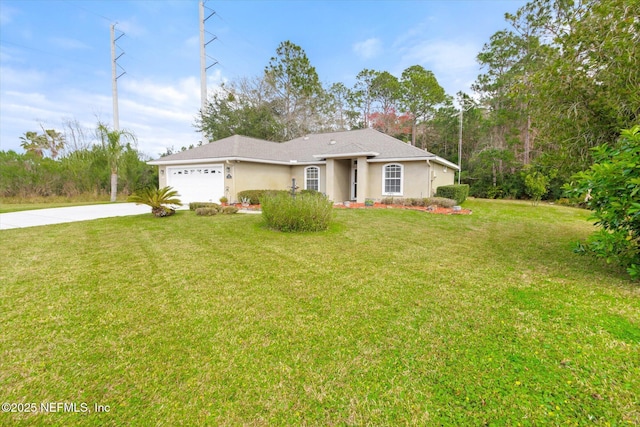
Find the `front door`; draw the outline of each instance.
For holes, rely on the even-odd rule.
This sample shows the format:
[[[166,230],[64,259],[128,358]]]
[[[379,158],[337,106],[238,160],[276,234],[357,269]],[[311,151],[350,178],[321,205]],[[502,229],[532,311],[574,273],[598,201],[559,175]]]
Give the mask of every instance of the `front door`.
[[[357,160],[352,160],[351,175],[351,200],[356,200],[357,198]]]

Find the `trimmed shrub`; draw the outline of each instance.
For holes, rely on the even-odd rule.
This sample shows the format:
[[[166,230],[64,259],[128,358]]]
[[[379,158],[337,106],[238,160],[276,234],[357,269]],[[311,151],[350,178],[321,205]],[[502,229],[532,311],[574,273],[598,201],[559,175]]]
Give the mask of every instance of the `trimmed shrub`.
[[[425,198],[424,201],[424,205],[427,206],[436,206],[444,208],[452,208],[452,207],[457,205],[457,201],[452,199],[440,197],[432,197],[430,198]]]
[[[233,214],[237,213],[239,209],[237,207],[233,206],[226,206],[222,208],[221,213],[224,214]]]
[[[381,204],[387,205],[391,205],[395,203],[395,201],[393,197],[386,197],[381,199]]]
[[[218,214],[219,210],[215,208],[207,207],[200,207],[195,209],[195,211],[196,215],[201,216],[213,216]]]
[[[261,201],[262,215],[267,225],[271,228],[286,232],[321,231],[327,230],[333,217],[333,204],[327,197],[320,193],[312,194],[299,194],[294,198],[289,194],[281,192],[266,194]]]
[[[199,208],[214,208],[220,210],[222,206],[216,203],[208,202],[192,202],[190,203],[189,204],[189,208],[192,212]]]
[[[456,200],[458,205],[462,204],[466,199],[469,194],[469,185],[465,184],[455,185],[442,186],[438,187],[436,193],[436,197],[448,198]]]

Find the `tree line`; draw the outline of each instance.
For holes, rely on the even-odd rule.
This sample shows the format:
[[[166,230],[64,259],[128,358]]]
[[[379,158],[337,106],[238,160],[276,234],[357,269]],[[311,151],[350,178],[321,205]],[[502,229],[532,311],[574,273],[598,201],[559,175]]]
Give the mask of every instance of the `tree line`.
[[[364,69],[356,75],[352,88],[340,82],[322,85],[316,70],[302,48],[288,40],[280,44],[260,76],[241,78],[223,86],[210,97],[207,107],[196,116],[195,127],[213,141],[237,134],[275,141],[289,140],[308,133],[356,129],[371,127],[462,165],[461,182],[470,184],[473,197],[527,197],[557,199],[564,195],[562,187],[575,174],[593,164],[593,147],[614,143],[621,130],[637,124],[640,111],[640,23],[635,0],[534,0],[512,14],[505,14],[506,28],[493,34],[476,57],[483,70],[472,86],[472,93],[445,94],[434,73],[420,65],[409,66],[398,77],[385,70]],[[0,152],[0,196],[104,194],[120,191],[127,192],[157,184],[156,169],[145,164],[146,157],[135,148],[135,137],[127,132],[118,134],[100,123],[90,132],[73,120],[66,121],[63,131],[43,128],[25,133],[20,142],[26,153]],[[460,160],[458,146],[462,122],[462,147]]]
[[[593,163],[592,148],[602,144],[614,144],[621,130],[637,124],[640,111],[640,22],[637,18],[637,3],[633,0],[536,0],[525,5],[514,14],[505,14],[506,28],[493,34],[476,57],[483,70],[472,86],[472,93],[446,94],[433,73],[419,65],[407,67],[398,78],[387,71],[364,69],[356,76],[353,88],[341,83],[321,84],[317,72],[302,48],[289,41],[282,42],[260,76],[241,78],[224,86],[211,97],[206,108],[197,118],[195,126],[213,141],[235,134],[282,142],[308,133],[372,127],[457,163],[462,108],[462,181],[471,185],[471,195],[482,197],[529,197],[532,187],[543,188],[543,198],[558,199],[564,195],[562,187],[574,173],[586,169]]]
[[[27,198],[35,196],[62,196],[72,198],[84,195],[95,197],[109,194],[111,201],[115,201],[118,192],[130,194],[139,189],[157,185],[157,169],[146,164],[147,158],[135,148],[136,138],[132,133],[125,130],[110,129],[106,124],[99,123],[93,132],[84,128],[75,120],[66,120],[63,132],[41,126],[41,131],[27,131],[20,139],[24,154],[13,151],[0,151],[0,196],[7,197]]]

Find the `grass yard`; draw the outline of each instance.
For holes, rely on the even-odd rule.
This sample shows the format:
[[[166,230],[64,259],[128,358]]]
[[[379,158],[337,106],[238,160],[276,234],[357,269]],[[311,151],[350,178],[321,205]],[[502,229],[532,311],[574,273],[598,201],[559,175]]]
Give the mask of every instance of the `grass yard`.
[[[111,203],[108,195],[83,194],[73,197],[56,196],[8,197],[0,197],[0,213],[4,213],[21,211],[39,209],[76,206],[87,205],[104,204]],[[119,194],[117,198],[117,202],[126,202],[127,196]]]
[[[521,202],[470,200],[464,204],[474,215],[448,216],[393,209],[336,210],[336,222],[327,233],[281,234],[262,228],[260,215],[199,216],[183,210],[171,218],[125,217],[0,232],[2,263],[0,270],[0,401],[38,405],[35,413],[0,413],[0,425],[132,425],[252,425],[640,425],[640,286],[627,280],[625,273],[571,253],[572,243],[593,231],[585,211],[559,206],[533,206]],[[43,413],[40,403],[76,403],[77,413],[58,405],[56,413]],[[95,403],[110,411],[95,413]]]

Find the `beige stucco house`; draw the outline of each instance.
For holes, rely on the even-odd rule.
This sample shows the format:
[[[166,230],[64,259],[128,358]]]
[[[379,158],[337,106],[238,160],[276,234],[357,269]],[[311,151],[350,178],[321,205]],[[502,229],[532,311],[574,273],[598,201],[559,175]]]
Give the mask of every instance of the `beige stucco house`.
[[[312,189],[324,193],[336,203],[351,201],[362,203],[367,199],[379,200],[386,197],[420,198],[433,196],[438,186],[454,184],[454,178],[457,165],[428,152],[372,129],[357,130],[307,135],[287,142],[279,143],[236,135],[154,160],[148,163],[159,166],[159,187],[170,186],[177,190],[183,203],[198,201],[217,201],[225,195],[231,203],[238,201],[238,192],[246,190],[274,189],[279,190],[290,189],[294,178],[299,189]]]

